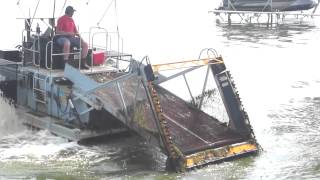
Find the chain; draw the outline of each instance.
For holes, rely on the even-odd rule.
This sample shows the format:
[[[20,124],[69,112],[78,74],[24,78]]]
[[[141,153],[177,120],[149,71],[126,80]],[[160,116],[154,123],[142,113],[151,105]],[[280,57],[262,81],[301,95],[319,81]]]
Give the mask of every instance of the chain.
[[[159,98],[157,92],[154,87],[153,88],[152,82],[148,82],[148,87],[151,92],[152,101],[155,107],[155,110],[158,117],[161,130],[163,132],[164,138],[163,140],[166,142],[163,142],[167,145],[167,149],[170,157],[173,159],[177,159],[179,154],[173,142],[173,140],[167,124],[167,122],[164,116],[163,111],[160,104]]]
[[[241,108],[242,116],[243,116],[245,120],[247,125],[248,125],[250,129],[250,133],[255,142],[256,143],[258,144],[256,140],[256,138],[254,132],[250,123],[248,115],[244,108],[240,97],[235,84],[230,72],[228,71],[226,72],[228,77],[229,77],[231,85],[232,85],[235,95],[239,104]]]

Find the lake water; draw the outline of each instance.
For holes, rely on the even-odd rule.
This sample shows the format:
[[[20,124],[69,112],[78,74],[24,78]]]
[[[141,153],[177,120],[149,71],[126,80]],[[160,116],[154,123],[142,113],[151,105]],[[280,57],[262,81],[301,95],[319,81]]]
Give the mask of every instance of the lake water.
[[[152,63],[168,62],[195,59],[203,48],[214,48],[222,55],[228,68],[233,76],[244,106],[247,111],[257,139],[263,149],[259,155],[219,164],[212,165],[196,170],[184,173],[169,173],[164,170],[166,157],[156,148],[148,146],[138,137],[124,137],[119,140],[113,140],[106,143],[97,143],[84,146],[52,135],[46,131],[32,132],[19,125],[14,108],[4,101],[0,99],[0,179],[320,179],[320,138],[319,134],[320,126],[320,81],[319,64],[320,20],[307,18],[303,21],[296,21],[271,27],[244,24],[240,25],[217,25],[213,14],[207,13],[220,3],[207,0],[199,2],[194,0],[186,2],[181,0],[173,2],[168,0],[156,2],[142,0],[125,2],[117,2],[117,21],[113,22],[118,26],[125,41],[124,49],[138,59],[148,54]],[[15,18],[21,17],[20,8],[15,2],[1,2],[1,21],[8,24],[1,29],[0,48],[12,48],[20,42],[21,27]],[[88,20],[90,13],[85,2],[77,1],[75,19],[86,26],[92,21],[97,23],[100,18]],[[101,1],[107,6],[110,1]],[[21,1],[22,5],[28,1]]]

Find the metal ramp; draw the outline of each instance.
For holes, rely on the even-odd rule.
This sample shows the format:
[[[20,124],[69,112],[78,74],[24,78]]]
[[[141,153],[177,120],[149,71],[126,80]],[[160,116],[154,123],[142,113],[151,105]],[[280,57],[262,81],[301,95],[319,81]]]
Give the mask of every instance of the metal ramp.
[[[189,105],[184,101],[173,94],[162,88],[158,86],[156,89],[158,93],[164,116],[168,124],[168,126],[174,140],[174,142],[179,148],[183,154],[189,154],[210,148],[220,147],[226,145],[241,142],[245,140],[241,135],[231,130],[224,124],[200,110]]]
[[[214,162],[247,154],[258,152],[258,147],[247,116],[242,106],[229,73],[226,69],[221,57],[199,60],[194,67],[189,68],[181,73],[165,78],[160,75],[158,80],[154,79],[154,74],[150,71],[151,65],[144,65],[136,61],[132,60],[129,72],[112,72],[95,75],[85,75],[70,66],[67,65],[65,69],[65,77],[72,81],[75,87],[74,88],[75,99],[81,99],[89,105],[88,111],[98,105],[114,116],[128,128],[140,135],[150,144],[160,147],[168,157],[168,166],[177,171],[182,171]],[[191,71],[205,65],[211,70],[227,110],[230,121],[228,124],[224,123],[204,112],[199,108],[184,100],[159,85],[163,82]]]

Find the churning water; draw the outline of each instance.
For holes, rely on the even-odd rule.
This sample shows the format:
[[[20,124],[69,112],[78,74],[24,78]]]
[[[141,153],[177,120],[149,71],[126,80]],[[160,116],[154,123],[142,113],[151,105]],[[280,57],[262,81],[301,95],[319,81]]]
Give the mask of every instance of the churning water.
[[[127,43],[126,50],[139,58],[147,54],[154,63],[197,58],[198,54],[202,48],[209,47],[215,48],[223,57],[228,68],[233,76],[244,105],[247,111],[257,139],[264,150],[257,156],[239,159],[234,161],[211,165],[198,170],[182,173],[169,173],[165,171],[165,157],[159,150],[144,143],[139,137],[133,136],[86,145],[80,145],[52,135],[45,131],[31,131],[17,123],[20,119],[16,117],[15,108],[1,98],[0,103],[0,179],[153,179],[320,179],[320,138],[319,134],[320,126],[320,90],[319,56],[320,26],[319,19],[309,19],[268,27],[261,25],[216,25],[213,15],[206,12],[215,8],[218,3],[209,1],[202,2],[194,1],[171,1],[149,2],[145,0],[130,2],[118,3],[119,13],[119,27]],[[1,36],[1,47],[7,46],[5,36]]]

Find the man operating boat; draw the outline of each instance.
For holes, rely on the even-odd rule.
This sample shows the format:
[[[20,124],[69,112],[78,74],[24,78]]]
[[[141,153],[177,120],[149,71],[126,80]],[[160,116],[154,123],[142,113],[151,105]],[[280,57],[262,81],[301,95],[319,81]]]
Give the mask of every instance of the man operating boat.
[[[71,47],[75,47],[80,48],[80,45],[82,50],[81,53],[81,68],[84,69],[89,69],[89,67],[86,63],[85,61],[88,53],[88,45],[81,37],[75,25],[75,23],[72,17],[75,11],[75,10],[72,6],[68,6],[65,11],[65,15],[61,16],[58,20],[56,30],[57,37],[56,41],[58,45],[62,47],[64,55],[64,59],[65,63],[69,61],[70,49]]]

